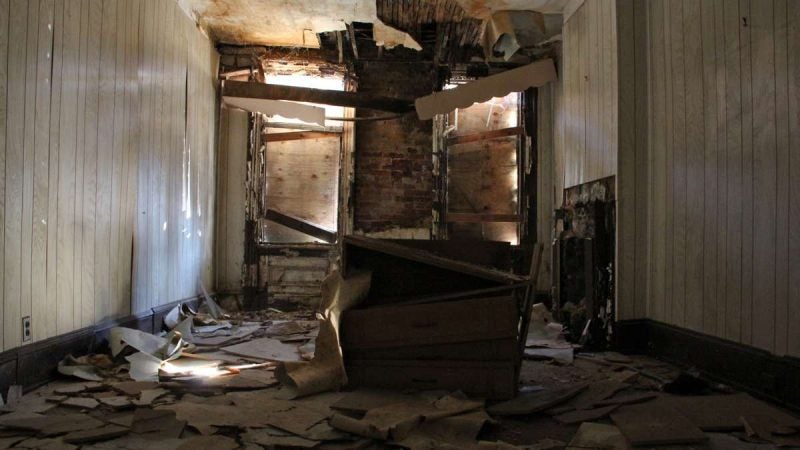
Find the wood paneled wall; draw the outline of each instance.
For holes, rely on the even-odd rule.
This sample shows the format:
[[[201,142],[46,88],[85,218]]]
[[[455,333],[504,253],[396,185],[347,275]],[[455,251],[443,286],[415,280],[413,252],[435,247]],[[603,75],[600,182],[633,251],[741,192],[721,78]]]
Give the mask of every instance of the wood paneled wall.
[[[620,120],[621,135],[630,125],[634,129],[632,146],[620,145],[620,159],[632,158],[632,168],[620,163],[620,185],[631,193],[633,208],[619,207],[633,215],[633,229],[621,219],[620,237],[635,248],[625,254],[636,262],[627,269],[638,295],[620,296],[620,303],[634,308],[628,317],[643,316],[782,354],[800,355],[800,290],[794,281],[800,278],[800,205],[800,152],[800,3],[792,0],[639,0],[619,2],[637,13],[628,15],[621,7],[620,41],[645,42],[643,50],[634,46],[633,57],[620,62],[620,86],[627,77],[636,94],[627,99],[636,116]],[[648,124],[640,121],[638,112],[647,111]]]
[[[216,52],[174,1],[155,0],[0,0],[0,167],[5,173],[0,179],[0,293],[2,333],[0,347],[7,350],[22,344],[22,317],[32,317],[32,342],[195,294],[201,276],[210,286],[210,247],[213,189]]]
[[[593,0],[584,2],[568,19],[563,28],[563,43],[559,85],[556,89],[555,140],[556,158],[561,161],[556,166],[556,186],[564,188],[615,175],[617,170],[617,104],[618,100],[617,83],[617,54],[615,0]],[[562,204],[560,195],[557,204]]]

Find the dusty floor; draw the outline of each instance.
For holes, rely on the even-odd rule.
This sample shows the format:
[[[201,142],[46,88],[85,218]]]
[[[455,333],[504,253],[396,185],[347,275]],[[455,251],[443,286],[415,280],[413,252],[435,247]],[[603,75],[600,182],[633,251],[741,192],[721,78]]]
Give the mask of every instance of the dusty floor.
[[[524,360],[520,376],[520,396],[509,402],[487,402],[450,392],[395,392],[364,389],[329,392],[290,401],[274,376],[276,362],[230,356],[232,363],[257,362],[255,366],[224,376],[171,378],[163,374],[159,382],[129,380],[127,365],[116,362],[99,371],[102,381],[88,381],[65,377],[40,388],[3,407],[0,419],[0,448],[95,449],[247,449],[270,448],[369,449],[405,447],[424,449],[478,448],[483,449],[630,448],[620,429],[636,434],[636,416],[624,412],[637,410],[671,420],[663,407],[680,411],[699,435],[694,437],[686,425],[666,423],[661,429],[644,430],[644,439],[671,439],[685,434],[701,444],[658,446],[662,448],[731,449],[764,449],[797,444],[800,437],[800,422],[780,410],[716,384],[690,377],[682,380],[679,368],[645,357],[606,353],[577,353],[570,364],[551,360]],[[270,336],[282,343],[300,344],[313,342],[314,331],[305,313],[287,314],[273,311],[237,318],[259,324],[256,332],[244,343]],[[204,354],[214,358],[225,358],[225,352],[209,346]],[[293,321],[305,324],[305,332],[285,325]],[[609,431],[612,435],[599,437],[595,433]],[[101,366],[106,356],[96,356]],[[623,426],[633,420],[633,429]],[[644,443],[636,448],[654,447]],[[577,438],[587,433],[589,440]],[[668,383],[679,378],[683,383]]]

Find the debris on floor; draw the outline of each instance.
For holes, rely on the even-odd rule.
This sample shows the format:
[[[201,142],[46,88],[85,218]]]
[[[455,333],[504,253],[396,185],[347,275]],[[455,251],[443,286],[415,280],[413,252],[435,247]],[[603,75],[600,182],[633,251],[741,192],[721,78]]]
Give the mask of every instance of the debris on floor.
[[[335,272],[323,283],[323,302],[317,310],[226,312],[209,297],[196,311],[183,304],[166,314],[164,333],[150,334],[126,328],[111,329],[108,354],[67,356],[58,367],[62,378],[23,395],[21,386],[11,386],[0,409],[0,448],[171,449],[217,448],[420,449],[619,449],[660,446],[672,448],[770,448],[800,446],[800,419],[777,407],[654,359],[611,352],[590,353],[564,340],[563,331],[543,304],[531,305],[527,313],[492,273],[441,258],[358,239],[345,275]],[[416,293],[401,300],[373,297],[376,279],[387,283],[387,269],[407,282],[420,264],[440,270],[442,279],[459,278],[453,285],[488,282],[489,286],[469,286],[471,295],[449,290],[434,292],[426,284],[403,288]],[[521,339],[522,317],[531,317],[527,332]],[[529,350],[563,352],[523,357]]]

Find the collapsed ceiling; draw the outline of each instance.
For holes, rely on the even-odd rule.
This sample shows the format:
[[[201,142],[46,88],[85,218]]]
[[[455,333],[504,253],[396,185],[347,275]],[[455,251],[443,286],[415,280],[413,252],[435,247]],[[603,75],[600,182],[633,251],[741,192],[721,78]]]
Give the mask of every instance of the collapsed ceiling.
[[[375,0],[325,0],[303,1],[281,0],[179,0],[182,7],[194,17],[200,25],[208,29],[216,41],[224,43],[295,47],[319,48],[317,33],[345,30],[347,24],[355,22],[374,23],[375,41],[389,47],[403,45],[412,48],[418,47],[415,41],[406,34],[385,25],[378,19]]]
[[[492,19],[493,14],[499,11],[535,11],[546,14],[559,14],[569,0],[417,0],[388,2],[379,0],[325,0],[302,1],[282,0],[178,0],[182,7],[210,32],[214,40],[221,43],[255,45],[316,48],[320,46],[318,33],[346,30],[347,24],[360,23],[369,23],[373,24],[372,37],[377,45],[391,48],[400,45],[417,50],[421,49],[413,25],[428,23],[449,23],[464,24],[464,33],[475,35],[482,32],[482,24]],[[472,40],[480,40],[479,35]]]

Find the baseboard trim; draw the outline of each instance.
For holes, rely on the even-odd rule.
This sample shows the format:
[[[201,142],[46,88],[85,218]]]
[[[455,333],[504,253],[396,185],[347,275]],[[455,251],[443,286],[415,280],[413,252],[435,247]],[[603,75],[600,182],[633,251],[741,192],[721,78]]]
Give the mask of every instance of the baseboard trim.
[[[710,378],[796,410],[800,410],[800,359],[788,356],[778,356],[756,348],[660,322],[647,319],[618,322],[615,327],[617,347],[622,351],[632,353],[649,354],[684,367],[694,367],[704,375]]]
[[[201,297],[193,297],[158,306],[141,313],[111,320],[19,347],[0,353],[0,393],[5,393],[10,385],[21,384],[26,392],[54,379],[58,375],[57,368],[58,362],[69,354],[82,355],[104,349],[107,344],[109,329],[120,326],[152,333],[161,329],[164,315],[180,303],[187,303],[196,308]]]

